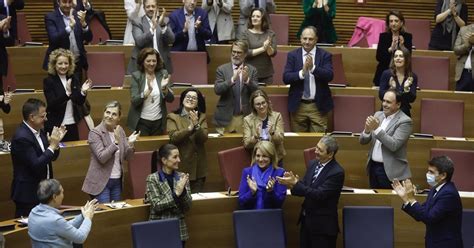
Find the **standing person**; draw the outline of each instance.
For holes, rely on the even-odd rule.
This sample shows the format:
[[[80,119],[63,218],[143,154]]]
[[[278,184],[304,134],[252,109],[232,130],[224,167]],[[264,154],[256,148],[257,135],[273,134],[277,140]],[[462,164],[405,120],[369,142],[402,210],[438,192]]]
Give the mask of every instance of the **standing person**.
[[[107,203],[113,201],[117,201],[121,200],[121,196],[123,180],[123,167],[124,161],[129,159],[135,151],[134,145],[141,132],[134,132],[127,138],[123,128],[119,125],[121,114],[121,105],[117,100],[107,103],[104,109],[103,118],[102,122],[89,133],[88,142],[91,154],[90,165],[82,187],[83,191],[96,199],[100,203]]]
[[[143,0],[124,0],[124,8],[126,12],[127,16],[127,22],[124,34],[123,45],[130,44],[135,44],[135,41],[132,35],[132,23],[134,22],[138,23],[140,20],[145,14],[144,7],[142,6],[143,4]]]
[[[167,71],[163,68],[163,61],[158,51],[152,48],[145,48],[140,51],[137,62],[139,70],[133,73],[130,92],[131,96],[131,105],[129,110],[127,124],[130,129],[140,131],[143,136],[150,136],[163,134],[165,130],[167,111],[165,102],[171,102],[175,99],[170,88],[170,76]]]
[[[153,48],[158,51],[164,64],[164,68],[170,73],[172,73],[172,67],[169,53],[171,44],[175,41],[175,37],[170,27],[168,27],[168,19],[165,15],[166,11],[163,7],[161,14],[159,14],[157,0],[144,0],[143,8],[145,11],[146,15],[142,16],[138,21],[133,22],[132,29],[133,38],[135,42],[135,47],[133,48],[127,71],[130,75],[137,70],[137,57],[143,48]]]
[[[431,33],[431,38],[429,44],[429,50],[453,50],[454,45],[457,34],[460,28],[466,25],[468,20],[468,8],[464,0],[437,0],[435,12],[435,26]]]
[[[17,41],[18,36],[17,23],[17,11],[20,10],[24,9],[25,3],[24,5],[24,0],[3,0],[5,1],[0,1],[0,15],[9,16],[11,17],[11,24],[9,28],[5,33],[5,29],[3,32],[4,36],[6,32],[8,33],[8,37],[6,40],[6,46],[14,46],[16,41]]]
[[[7,76],[8,70],[8,54],[6,48],[7,44],[7,40],[4,36],[0,34],[0,87],[0,92],[4,93],[3,80],[3,76]],[[11,24],[11,16],[8,16],[0,14],[0,31],[1,31],[6,34],[8,39],[8,30]]]
[[[178,147],[180,152],[182,162],[181,171],[188,174],[192,193],[197,193],[202,191],[207,174],[207,158],[205,144],[208,138],[208,128],[206,118],[206,107],[204,97],[198,89],[193,88],[189,88],[181,93],[179,108],[175,111],[167,116],[167,131],[170,138],[170,142]]]
[[[237,26],[237,32],[236,37],[237,39],[241,39],[242,35],[247,28],[248,26],[247,24],[251,15],[251,10],[255,8],[260,8],[264,10],[264,14],[266,15],[267,20],[269,20],[269,14],[271,14],[275,13],[276,9],[276,5],[274,1],[275,0],[239,0],[240,12],[239,20]]]
[[[412,119],[405,114],[400,109],[402,98],[400,93],[393,89],[388,89],[384,95],[382,105],[382,111],[378,111],[372,116],[368,116],[365,123],[365,127],[359,138],[359,143],[363,145],[371,143],[367,165],[367,170],[369,177],[370,187],[374,189],[391,189],[391,184],[394,179],[403,180],[410,178],[411,174],[407,159],[407,145],[409,137],[412,132]]]
[[[11,144],[11,155],[13,167],[13,180],[11,190],[11,197],[16,206],[15,217],[28,216],[32,208],[39,203],[36,193],[40,180],[53,178],[53,172],[52,161],[56,160],[59,154],[59,144],[67,132],[65,126],[57,127],[53,127],[51,133],[46,134],[43,130],[45,121],[47,120],[46,113],[46,104],[42,101],[38,99],[30,98],[24,104],[22,108],[23,121],[13,136]]]
[[[74,74],[81,83],[83,71],[88,69],[87,57],[84,43],[92,41],[92,33],[86,21],[86,10],[75,11],[73,7],[73,0],[58,0],[58,7],[52,12],[45,15],[45,25],[49,42],[49,46],[46,52],[43,64],[43,69],[47,70],[50,53],[59,48],[68,49],[74,54],[76,67]]]
[[[169,144],[164,144],[154,153],[161,167],[161,170],[156,170],[156,164],[152,162],[152,174],[148,175],[146,182],[146,188],[145,203],[150,203],[150,214],[149,219],[153,220],[175,218],[179,218],[180,232],[180,236],[184,246],[185,241],[190,238],[184,218],[185,212],[189,211],[192,202],[191,191],[189,183],[189,174],[178,172],[180,160],[180,154],[178,149],[175,145]]]
[[[50,133],[54,126],[64,125],[68,131],[63,141],[75,141],[79,140],[79,131],[78,124],[84,117],[81,110],[86,100],[87,93],[92,85],[92,81],[88,78],[82,85],[73,74],[75,69],[74,56],[71,51],[60,48],[51,52],[48,64],[48,77],[43,80],[43,89],[47,104],[47,109],[48,119],[45,124],[45,131]]]
[[[300,248],[307,248],[319,247],[326,248],[335,248],[337,237],[339,232],[338,219],[338,203],[344,182],[345,173],[340,164],[336,161],[335,156],[338,150],[338,145],[336,139],[331,136],[325,135],[320,140],[317,145],[315,150],[316,160],[311,160],[309,166],[303,179],[301,181],[298,175],[294,175],[293,172],[285,172],[284,177],[277,177],[278,182],[288,186],[291,190],[292,195],[305,197],[299,218],[300,230]]]
[[[226,44],[230,41],[235,39],[234,23],[231,15],[234,4],[234,0],[203,0],[201,7],[208,13],[209,23],[212,32],[212,36],[210,42],[212,44]]]
[[[47,179],[40,182],[37,193],[40,204],[33,208],[28,218],[28,233],[32,241],[32,248],[49,247],[74,247],[73,244],[80,244],[84,243],[90,231],[95,208],[99,206],[96,200],[88,201],[81,209],[81,214],[76,216],[74,219],[67,221],[62,215],[60,210],[64,197],[64,190],[59,181],[52,179]]]
[[[473,50],[474,42],[474,24],[471,24],[461,28],[457,38],[455,42],[454,48],[454,52],[457,56],[456,69],[455,73],[456,87],[456,91],[474,91],[474,76],[473,72],[474,66],[474,56],[472,56],[474,49]]]
[[[289,52],[284,71],[283,80],[285,84],[290,85],[288,96],[288,110],[291,115],[291,127],[293,132],[323,132],[327,131],[328,114],[333,108],[333,102],[330,89],[328,84],[333,78],[332,55],[324,50],[315,46],[318,40],[316,27],[308,26],[303,31],[300,39],[302,47]]]
[[[410,111],[411,107],[410,103],[414,102],[416,98],[417,82],[417,75],[412,72],[411,59],[411,54],[409,50],[402,46],[394,51],[393,57],[390,65],[390,69],[385,70],[382,74],[380,82],[379,93],[379,97],[382,102],[386,91],[389,89],[394,89],[400,93],[402,97],[400,109],[409,117],[411,117]]]
[[[281,208],[285,199],[287,191],[286,186],[279,183],[276,179],[276,177],[282,177],[285,170],[278,166],[278,161],[279,159],[273,143],[266,141],[260,141],[254,146],[252,157],[252,164],[248,167],[243,169],[239,189],[239,205],[241,209],[260,209]]]
[[[417,202],[415,198],[416,189],[409,179],[401,183],[395,179],[392,187],[404,202],[402,209],[404,211],[417,221],[421,221],[426,225],[425,244],[426,248],[463,248],[462,233],[462,215],[463,209],[461,199],[458,191],[455,185],[451,180],[454,172],[454,165],[451,159],[446,156],[440,156],[432,158],[429,162],[428,169],[426,175],[427,183],[430,185],[431,189],[425,202],[421,203]]]
[[[301,34],[305,27],[310,26],[314,26],[318,30],[317,34],[319,43],[336,43],[338,37],[337,36],[333,21],[336,15],[336,0],[303,0],[303,11],[305,16],[303,21],[297,34],[297,38],[300,38]]]
[[[2,94],[0,94],[0,109],[6,114],[10,113],[11,108],[10,103],[12,99],[14,93],[10,92],[6,92]],[[11,145],[10,142],[6,141],[4,137],[4,129],[3,120],[4,119],[0,118],[0,151],[6,152],[10,152]]]
[[[250,113],[251,109],[249,105],[249,99],[252,92],[258,89],[257,73],[256,69],[252,65],[244,64],[245,59],[248,53],[248,43],[239,40],[234,42],[231,47],[231,62],[219,66],[216,71],[216,80],[214,86],[215,93],[220,96],[217,105],[214,116],[214,122],[216,126],[216,131],[222,135],[225,131],[231,133],[233,132],[242,133],[243,129],[243,118]]]
[[[259,141],[268,141],[272,142],[276,150],[279,161],[278,162],[279,167],[283,167],[283,158],[286,154],[284,146],[284,126],[282,114],[273,110],[268,95],[262,90],[255,90],[250,97],[250,105],[252,112],[244,118],[243,135],[243,142],[246,149],[252,150]]]
[[[250,14],[248,24],[248,28],[242,35],[241,39],[249,44],[249,51],[246,60],[247,63],[254,66],[257,70],[257,77],[259,82],[267,84],[272,84],[274,71],[271,57],[275,56],[277,52],[275,33],[269,29],[269,22],[266,16],[263,9],[253,9]]]
[[[398,49],[403,46],[408,49],[411,54],[412,48],[412,34],[407,32],[406,33],[405,20],[403,14],[399,11],[395,10],[391,10],[386,16],[385,22],[386,26],[386,31],[379,34],[379,41],[377,47],[376,58],[378,63],[374,77],[373,82],[375,86],[379,86],[382,74],[385,70],[389,69],[389,66],[393,57],[394,52]]]

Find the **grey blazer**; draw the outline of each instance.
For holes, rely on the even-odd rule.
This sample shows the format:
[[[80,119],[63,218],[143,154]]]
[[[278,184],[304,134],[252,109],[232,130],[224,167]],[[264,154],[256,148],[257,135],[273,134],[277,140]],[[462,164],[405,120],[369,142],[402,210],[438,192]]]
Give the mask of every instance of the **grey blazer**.
[[[458,81],[460,78],[465,65],[465,63],[469,55],[472,46],[469,41],[464,38],[464,36],[468,33],[474,33],[474,24],[470,24],[461,28],[457,36],[454,47],[453,49],[458,58],[456,65],[455,76],[455,81]]]
[[[362,130],[359,140],[360,144],[367,144],[371,141],[371,147],[368,156],[368,161],[370,161],[375,142],[378,139],[382,144],[382,154],[384,162],[384,168],[388,178],[392,181],[395,179],[404,180],[411,177],[411,172],[408,165],[407,158],[407,142],[412,131],[412,119],[406,115],[402,111],[398,111],[388,125],[386,130],[381,130],[376,136],[373,131],[369,134],[365,134]],[[385,114],[381,111],[378,111],[373,115],[382,123]],[[367,172],[370,170],[367,166]]]
[[[207,0],[202,0],[202,8],[208,13],[209,23],[212,33],[217,26],[217,36],[219,41],[233,40],[235,38],[234,25],[233,20],[231,15],[232,9],[234,5],[234,0],[222,0],[222,5],[220,8],[218,5],[218,0],[214,0],[212,5],[207,5]]]
[[[214,86],[215,93],[220,96],[216,108],[213,121],[217,127],[223,127],[227,126],[230,122],[232,118],[234,109],[234,99],[233,87],[238,86],[235,84],[231,86],[231,80],[233,73],[232,63],[228,63],[218,67],[216,71],[216,80]],[[258,89],[258,85],[257,72],[256,68],[251,65],[247,64],[249,71],[249,83],[243,86],[241,93],[242,111],[244,116],[250,113],[249,99],[252,92]]]
[[[240,12],[239,20],[237,26],[237,39],[241,39],[241,36],[243,32],[247,29],[247,24],[249,16],[251,11],[255,6],[255,1],[253,0],[239,0]],[[261,3],[265,5],[266,6],[259,6],[264,9],[265,9],[266,13],[265,14],[270,25],[271,22],[270,19],[269,14],[275,13],[276,9],[276,5],[273,0],[270,2],[268,2],[264,0],[260,0]]]
[[[137,71],[137,58],[139,53],[141,49],[149,47],[153,48],[153,35],[150,31],[150,26],[146,15],[140,19],[140,22],[132,22],[132,33],[135,43],[135,47],[133,48],[127,71],[128,74],[132,74],[133,72]],[[169,53],[170,49],[170,45],[174,44],[175,38],[174,34],[168,25],[164,34],[162,34],[162,30],[158,24],[158,26],[155,31],[157,35],[158,45],[158,50],[163,61],[165,69],[171,74],[172,72],[172,67]],[[166,17],[165,22],[168,23],[168,19]]]

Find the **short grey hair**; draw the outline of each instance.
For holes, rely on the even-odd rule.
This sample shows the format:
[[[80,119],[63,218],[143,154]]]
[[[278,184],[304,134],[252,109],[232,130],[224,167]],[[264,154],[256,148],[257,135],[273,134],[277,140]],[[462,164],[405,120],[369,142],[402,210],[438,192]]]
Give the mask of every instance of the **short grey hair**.
[[[61,189],[62,187],[59,181],[55,179],[45,179],[39,183],[38,189],[37,191],[37,195],[40,203],[47,204],[53,199],[53,196],[58,195],[61,193]]]
[[[121,116],[121,112],[122,108],[120,102],[119,102],[115,100],[108,102],[105,106],[103,111],[105,112],[108,108],[113,108],[117,107],[119,112],[119,116]]]
[[[329,153],[333,153],[333,156],[335,156],[338,150],[338,144],[335,138],[329,135],[325,135],[320,139],[320,143],[321,142],[326,145],[328,155]]]

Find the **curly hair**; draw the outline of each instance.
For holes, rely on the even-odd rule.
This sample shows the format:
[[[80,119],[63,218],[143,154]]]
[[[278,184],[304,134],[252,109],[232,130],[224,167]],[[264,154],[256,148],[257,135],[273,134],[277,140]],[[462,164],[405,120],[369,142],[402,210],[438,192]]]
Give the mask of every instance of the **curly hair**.
[[[67,58],[69,63],[69,67],[67,73],[68,77],[74,74],[75,68],[75,57],[73,53],[69,50],[61,48],[60,48],[51,52],[49,56],[48,69],[48,73],[52,75],[57,75],[56,66],[57,61],[60,56],[66,57]]]
[[[144,63],[145,59],[150,55],[156,55],[157,61],[156,67],[155,68],[155,72],[157,72],[162,69],[163,69],[163,61],[158,51],[153,48],[143,48],[140,52],[137,58],[137,62],[138,68],[143,74],[145,72]]]

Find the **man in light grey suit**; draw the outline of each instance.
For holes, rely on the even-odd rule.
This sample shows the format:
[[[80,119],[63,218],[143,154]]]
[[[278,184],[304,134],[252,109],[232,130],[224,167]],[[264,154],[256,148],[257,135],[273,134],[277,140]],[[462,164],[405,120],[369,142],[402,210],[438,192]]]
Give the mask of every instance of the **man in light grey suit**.
[[[265,10],[265,15],[267,15],[267,19],[270,23],[270,19],[269,14],[275,13],[276,9],[276,5],[274,1],[275,0],[239,0],[240,12],[239,20],[237,25],[237,29],[236,38],[240,39],[243,32],[247,29],[247,25],[248,19],[252,9],[255,8],[261,8]]]
[[[385,94],[383,98],[383,111],[378,111],[372,116],[367,117],[364,130],[361,134],[359,140],[360,144],[367,144],[371,141],[371,146],[368,158],[367,171],[369,175],[370,187],[380,189],[391,189],[391,183],[394,179],[403,180],[411,177],[411,173],[408,165],[406,148],[409,137],[412,132],[412,119],[400,111],[401,99],[401,94],[390,88]]]
[[[208,14],[209,22],[212,33],[211,44],[227,44],[229,40],[233,40],[235,37],[234,29],[234,25],[231,13],[234,4],[234,0],[202,0],[202,4],[201,6]]]
[[[174,44],[175,37],[170,27],[168,27],[168,18],[164,17],[166,11],[163,7],[161,15],[159,15],[158,10],[157,0],[144,0],[143,6],[145,11],[145,16],[142,17],[139,22],[133,22],[132,33],[135,42],[135,46],[132,52],[127,71],[128,75],[137,70],[137,57],[140,51],[144,48],[151,47],[158,51],[164,63],[165,69],[170,73],[172,73],[172,67],[169,53],[170,49],[170,44]]]
[[[243,117],[249,114],[251,110],[249,103],[250,94],[258,88],[257,72],[256,68],[249,64],[244,64],[248,51],[248,44],[243,41],[235,41],[231,47],[231,62],[219,66],[216,71],[216,80],[214,86],[215,93],[220,96],[215,112],[213,121],[216,127],[216,131],[221,134],[228,132],[233,132],[242,133],[243,129]]]

